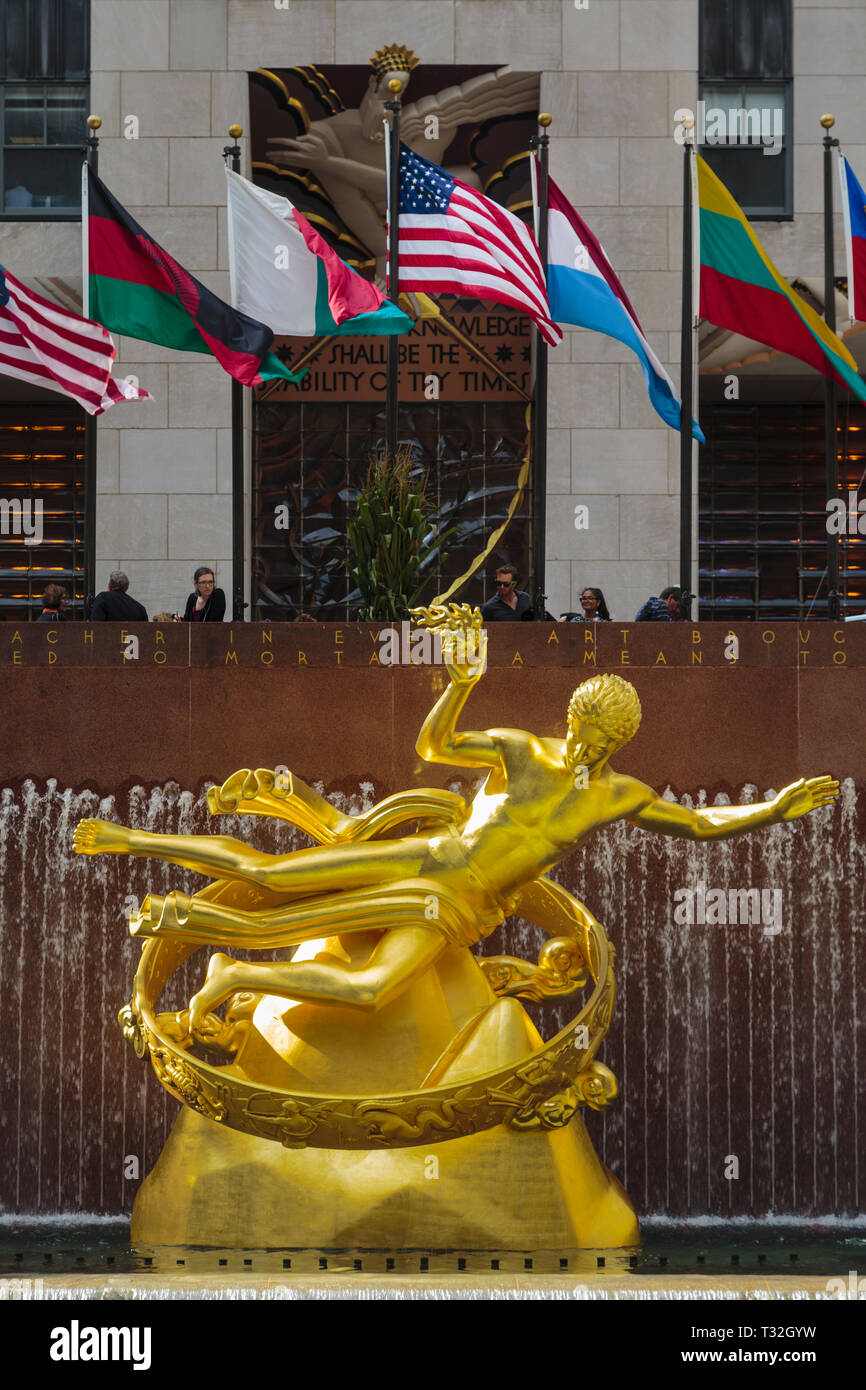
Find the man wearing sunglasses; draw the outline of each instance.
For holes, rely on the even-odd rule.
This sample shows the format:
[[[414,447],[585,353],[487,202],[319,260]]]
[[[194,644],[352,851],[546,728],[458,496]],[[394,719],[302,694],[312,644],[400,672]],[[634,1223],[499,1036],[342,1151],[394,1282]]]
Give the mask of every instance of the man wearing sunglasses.
[[[512,565],[503,565],[496,570],[496,594],[481,606],[481,612],[485,622],[498,621],[532,620],[534,616],[533,606],[529,595],[517,588],[518,570]]]

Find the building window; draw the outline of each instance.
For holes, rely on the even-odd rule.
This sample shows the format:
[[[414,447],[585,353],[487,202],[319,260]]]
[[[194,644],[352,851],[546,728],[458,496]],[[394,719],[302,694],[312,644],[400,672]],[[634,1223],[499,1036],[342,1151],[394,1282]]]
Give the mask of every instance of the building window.
[[[7,0],[0,13],[0,170],[1,216],[7,220],[80,218],[80,182],[83,141],[86,135],[89,64],[89,0]]]
[[[700,415],[708,443],[701,453],[699,472],[699,618],[705,621],[826,619],[828,613],[827,552],[827,506],[823,406],[787,404],[721,405],[704,406]],[[866,408],[850,397],[839,401],[838,434],[839,497],[846,502],[846,513],[856,515],[866,476]],[[866,537],[849,525],[838,540],[842,616],[866,612]]]
[[[70,401],[60,404],[0,404],[0,613],[5,619],[19,622],[38,618],[42,608],[42,592],[50,582],[66,587],[72,601],[67,617],[80,616],[84,605],[84,412]]]
[[[768,220],[787,220],[793,216],[793,97],[791,0],[701,0],[700,15],[699,105],[696,137],[701,153],[749,217]]]

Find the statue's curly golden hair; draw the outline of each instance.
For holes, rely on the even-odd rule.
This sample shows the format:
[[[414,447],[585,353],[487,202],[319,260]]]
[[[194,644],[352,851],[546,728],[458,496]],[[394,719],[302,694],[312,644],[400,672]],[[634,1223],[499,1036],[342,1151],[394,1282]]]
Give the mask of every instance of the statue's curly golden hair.
[[[620,748],[632,738],[639,728],[641,720],[641,706],[634,686],[617,675],[607,673],[594,676],[580,685],[573,693],[568,709],[568,743],[578,742],[577,729],[583,719],[598,728]]]

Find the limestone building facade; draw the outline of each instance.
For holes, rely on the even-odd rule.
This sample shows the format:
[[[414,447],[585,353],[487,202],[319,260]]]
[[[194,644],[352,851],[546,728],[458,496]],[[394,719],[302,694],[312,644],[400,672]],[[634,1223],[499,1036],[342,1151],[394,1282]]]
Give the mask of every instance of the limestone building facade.
[[[540,108],[552,112],[550,171],[602,242],[625,286],[655,351],[678,380],[681,272],[682,154],[674,139],[675,112],[696,106],[699,94],[699,0],[286,0],[90,0],[89,110],[100,115],[100,174],[119,200],[184,265],[225,300],[229,290],[222,154],[231,122],[249,128],[248,72],[260,67],[365,63],[383,43],[405,43],[425,63],[510,65],[540,72]],[[562,344],[550,353],[548,459],[547,589],[552,612],[576,609],[584,585],[600,585],[615,618],[630,619],[643,599],[678,579],[679,437],[654,415],[634,356],[617,342],[586,331],[566,329]],[[117,365],[153,393],[152,404],[113,408],[98,422],[97,587],[115,567],[130,574],[131,589],[150,611],[181,608],[197,564],[213,563],[218,585],[232,592],[230,380],[214,361],[120,338]],[[756,223],[767,250],[784,274],[820,279],[823,265],[820,113],[831,109],[852,165],[866,178],[866,8],[864,0],[792,0],[792,53],[792,218]],[[81,283],[80,224],[73,220],[15,219],[14,210],[0,222],[0,261],[22,279]],[[575,529],[575,507],[588,506],[589,525]],[[14,382],[5,378],[3,402],[21,399]]]

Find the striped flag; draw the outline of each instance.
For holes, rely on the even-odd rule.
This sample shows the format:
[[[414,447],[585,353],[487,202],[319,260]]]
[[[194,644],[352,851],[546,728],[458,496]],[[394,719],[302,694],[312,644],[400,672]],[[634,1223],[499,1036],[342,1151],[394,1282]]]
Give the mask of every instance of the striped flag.
[[[852,321],[866,322],[866,193],[854,175],[845,157],[839,155],[839,166],[842,185],[842,205],[847,265],[849,314]]]
[[[87,163],[83,165],[82,199],[84,270],[88,309],[105,325],[116,332],[167,347],[212,355],[229,374],[244,385],[259,386],[268,379],[283,378],[297,383],[303,374],[293,374],[270,350],[274,334],[268,326],[243,314],[218,298],[150,237],[113,196]]]
[[[735,200],[702,157],[697,155],[700,231],[700,314],[718,327],[725,328],[803,361],[837,384],[845,385],[861,400],[866,401],[866,386],[860,376],[857,363],[844,343],[794,290],[770,260]]]
[[[551,318],[540,255],[531,231],[517,217],[402,144],[400,156],[400,201],[398,227],[399,290],[444,294],[455,293],[509,305],[530,317],[547,343],[556,345],[563,336]]]
[[[127,381],[111,377],[111,368],[116,354],[113,342],[103,326],[61,308],[31,291],[0,266],[0,373],[73,397],[90,415],[98,415],[120,400],[151,399],[149,393]]]
[[[548,179],[548,281],[551,311],[557,321],[598,331],[620,341],[635,353],[644,376],[650,401],[659,416],[672,428],[679,430],[681,422],[681,402],[674,383],[646,338],[636,314],[600,243],[554,182]],[[698,424],[692,421],[692,435],[704,444],[705,438]]]
[[[261,188],[227,168],[228,218],[228,246],[233,305],[280,335],[308,336],[409,333],[413,321],[383,296],[379,289],[345,264],[313,226],[286,198]]]

